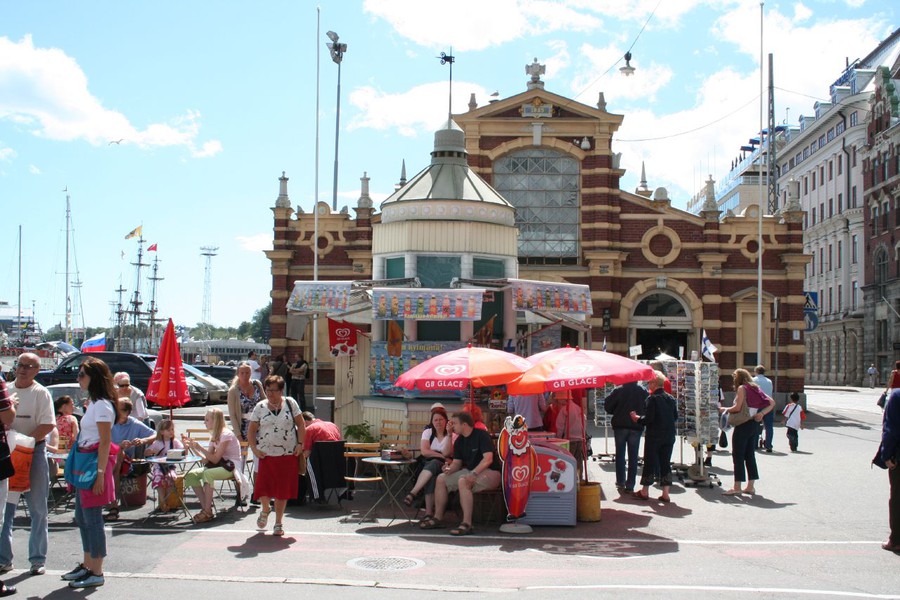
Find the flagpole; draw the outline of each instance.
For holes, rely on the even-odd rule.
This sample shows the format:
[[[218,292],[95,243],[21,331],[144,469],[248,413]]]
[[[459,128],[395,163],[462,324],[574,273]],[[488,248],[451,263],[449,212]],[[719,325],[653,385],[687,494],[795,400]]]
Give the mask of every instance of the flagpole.
[[[757,171],[759,180],[758,198],[758,251],[757,255],[758,267],[757,316],[757,364],[763,364],[763,350],[762,339],[763,316],[762,309],[763,281],[763,186],[762,164],[764,105],[764,73],[763,48],[764,1],[760,1],[760,106],[759,123],[760,139]],[[771,151],[771,131],[769,142]]]
[[[315,42],[316,46],[316,98],[315,151],[314,200],[314,233],[311,245],[313,253],[313,280],[318,282],[318,240],[319,214],[318,207],[319,185],[319,121],[320,99],[320,19],[321,9],[317,5],[317,25]],[[317,351],[318,347],[318,328],[317,319],[318,313],[313,313],[312,324],[313,328],[312,335],[312,365],[313,369],[312,400],[311,405],[315,411],[315,399],[317,395],[318,371]]]

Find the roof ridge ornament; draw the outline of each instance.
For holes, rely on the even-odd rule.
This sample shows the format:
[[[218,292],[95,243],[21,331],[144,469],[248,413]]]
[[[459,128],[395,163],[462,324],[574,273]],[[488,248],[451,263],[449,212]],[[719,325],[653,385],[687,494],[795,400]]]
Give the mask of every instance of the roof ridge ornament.
[[[540,76],[546,73],[546,65],[538,63],[536,56],[533,61],[533,63],[525,66],[525,72],[532,77],[527,84],[527,89],[544,89],[544,83],[540,78]]]

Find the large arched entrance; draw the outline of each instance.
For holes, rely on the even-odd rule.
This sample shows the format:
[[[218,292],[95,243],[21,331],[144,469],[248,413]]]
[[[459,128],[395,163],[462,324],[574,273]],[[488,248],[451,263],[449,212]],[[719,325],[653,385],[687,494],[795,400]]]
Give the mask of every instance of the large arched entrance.
[[[692,330],[692,320],[687,306],[676,296],[666,291],[655,290],[639,300],[636,304],[630,320],[630,326],[634,332],[634,343],[641,346],[642,352],[638,358],[648,360],[655,358],[662,353],[677,358],[690,358],[689,336]]]

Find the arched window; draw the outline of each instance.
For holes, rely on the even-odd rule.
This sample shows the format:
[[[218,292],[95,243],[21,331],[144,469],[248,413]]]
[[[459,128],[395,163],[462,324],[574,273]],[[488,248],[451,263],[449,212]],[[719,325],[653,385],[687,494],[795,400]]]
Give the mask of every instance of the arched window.
[[[649,296],[640,301],[634,312],[634,317],[686,317],[687,315],[684,307],[679,300],[669,294],[657,293]]]
[[[888,255],[884,248],[880,248],[876,250],[874,258],[875,272],[874,270],[875,282],[877,284],[886,284],[888,279]]]
[[[494,161],[493,187],[516,208],[516,224],[519,230],[518,253],[521,262],[532,264],[576,264],[579,256],[579,205],[580,173],[579,162],[574,158],[561,152],[546,148],[530,148],[515,151]]]

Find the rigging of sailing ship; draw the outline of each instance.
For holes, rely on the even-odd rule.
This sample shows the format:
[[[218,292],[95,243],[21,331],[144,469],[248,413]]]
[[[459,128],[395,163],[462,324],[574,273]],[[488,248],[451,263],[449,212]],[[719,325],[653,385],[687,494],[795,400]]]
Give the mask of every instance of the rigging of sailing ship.
[[[122,296],[125,291],[120,282],[117,292],[119,300],[116,304],[117,328],[117,347],[123,350],[126,346],[133,352],[142,351],[152,353],[156,351],[158,343],[158,332],[160,320],[158,316],[157,291],[158,282],[164,280],[159,275],[159,259],[157,254],[154,258],[153,263],[145,262],[143,228],[139,226],[126,235],[125,239],[137,238],[137,254],[136,261],[131,263],[135,268],[135,286],[127,310],[123,305]],[[144,303],[141,293],[144,267],[152,267],[148,278],[150,289],[150,301],[147,310],[143,309]],[[122,340],[126,317],[130,318],[131,324],[130,336],[126,336],[130,343],[123,344]],[[146,252],[157,252],[156,243],[147,247]]]

